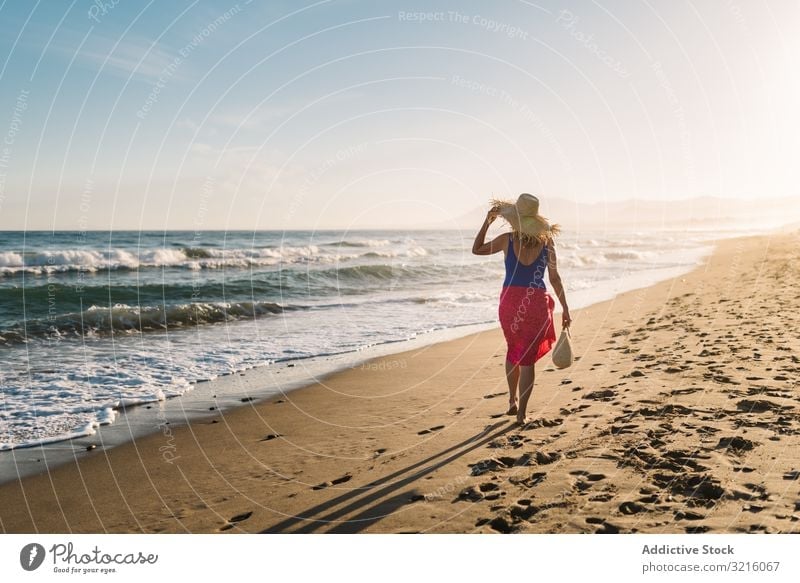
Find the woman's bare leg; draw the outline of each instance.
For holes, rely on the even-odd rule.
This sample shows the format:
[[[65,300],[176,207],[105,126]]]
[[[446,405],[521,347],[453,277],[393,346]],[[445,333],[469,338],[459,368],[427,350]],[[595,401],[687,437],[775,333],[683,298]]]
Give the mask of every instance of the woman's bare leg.
[[[529,366],[519,366],[519,402],[517,416],[517,421],[521,423],[527,422],[526,413],[529,399],[532,393],[535,376],[534,365]]]
[[[508,414],[514,414],[518,411],[517,398],[517,391],[520,375],[519,366],[515,365],[507,360],[505,362],[506,376],[509,389],[509,407]]]

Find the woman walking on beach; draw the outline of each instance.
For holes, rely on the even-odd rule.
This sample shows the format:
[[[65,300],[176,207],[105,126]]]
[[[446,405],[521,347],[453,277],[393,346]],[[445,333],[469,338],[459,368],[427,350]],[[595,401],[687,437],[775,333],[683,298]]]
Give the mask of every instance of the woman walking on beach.
[[[559,226],[550,223],[538,213],[540,201],[534,196],[524,192],[515,203],[493,199],[493,205],[475,239],[472,251],[478,255],[488,255],[503,251],[505,258],[505,276],[499,302],[499,319],[508,346],[505,367],[509,390],[509,407],[507,414],[516,416],[518,425],[527,424],[526,410],[535,379],[534,363],[551,350],[556,340],[553,318],[554,300],[547,291],[544,281],[544,272],[547,267],[550,282],[563,308],[562,327],[569,327],[571,322],[563,285],[558,271],[554,238],[559,232]],[[485,239],[488,228],[499,215],[511,226],[511,232],[504,233],[486,244]]]

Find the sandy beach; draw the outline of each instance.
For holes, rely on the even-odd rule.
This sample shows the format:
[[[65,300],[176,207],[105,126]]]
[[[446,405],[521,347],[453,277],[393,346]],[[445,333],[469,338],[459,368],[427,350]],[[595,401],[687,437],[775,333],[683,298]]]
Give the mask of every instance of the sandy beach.
[[[573,312],[572,341],[579,359],[570,369],[554,370],[549,355],[539,362],[527,428],[515,427],[505,412],[508,394],[503,374],[504,342],[500,329],[374,360],[272,400],[250,404],[108,450],[98,447],[76,463],[0,487],[0,525],[6,533],[217,533],[357,533],[680,533],[797,532],[800,528],[800,309],[797,292],[800,287],[800,229],[789,233],[722,240],[706,264],[688,274]]]

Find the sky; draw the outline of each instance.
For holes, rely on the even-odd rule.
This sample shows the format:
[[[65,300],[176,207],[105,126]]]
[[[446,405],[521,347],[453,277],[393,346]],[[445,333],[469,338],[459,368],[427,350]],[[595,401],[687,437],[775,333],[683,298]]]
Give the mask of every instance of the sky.
[[[0,230],[406,228],[456,218],[495,197],[515,198],[521,191],[538,194],[546,211],[548,196],[592,203],[630,199],[675,200],[698,196],[740,198],[800,196],[797,152],[800,148],[800,4],[794,0],[683,1],[629,0],[568,2],[507,0],[491,1],[173,1],[95,0],[56,1],[0,0]]]

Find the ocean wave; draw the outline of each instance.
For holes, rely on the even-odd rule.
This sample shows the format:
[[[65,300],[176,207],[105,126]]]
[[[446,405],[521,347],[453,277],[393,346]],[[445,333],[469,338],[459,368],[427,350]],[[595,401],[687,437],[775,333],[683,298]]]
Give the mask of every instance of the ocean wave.
[[[646,261],[651,259],[656,255],[651,252],[626,249],[619,250],[611,250],[588,253],[582,253],[570,252],[561,254],[558,259],[560,264],[565,266],[574,268],[587,267],[602,265],[606,265],[610,262],[641,261]]]
[[[451,266],[436,264],[399,263],[386,263],[338,266],[330,268],[308,270],[302,274],[300,281],[309,284],[321,284],[329,287],[333,281],[338,290],[344,285],[356,285],[367,291],[380,291],[367,286],[389,283],[396,284],[415,282],[426,283],[439,282],[457,275],[461,277],[480,277],[484,270],[472,270],[457,266]]]
[[[186,247],[179,249],[152,249],[136,253],[126,250],[96,251],[72,250],[19,253],[15,252],[0,252],[0,275],[14,275],[24,273],[42,275],[70,272],[88,272],[147,269],[152,268],[172,268],[194,270],[231,268],[278,267],[299,264],[305,265],[339,263],[366,258],[424,257],[430,253],[423,247],[414,244],[405,248],[374,251],[379,245],[364,245],[369,251],[345,254],[333,253],[314,245],[310,246],[224,249],[200,247]]]
[[[387,239],[359,239],[357,240],[342,240],[324,244],[324,246],[347,247],[381,247],[390,245],[391,241]]]
[[[422,247],[414,246],[407,249],[392,251],[375,251],[364,253],[361,257],[391,258],[402,257],[423,257],[428,255],[428,251]]]
[[[408,301],[421,304],[438,304],[461,305],[468,303],[477,303],[496,300],[497,294],[490,294],[479,292],[442,292],[432,295],[412,297]]]
[[[19,253],[15,252],[0,252],[0,275],[10,276],[25,273],[35,275],[43,275],[74,272],[123,271],[157,268],[169,268],[193,270],[216,269],[227,269],[280,266],[297,264],[336,263],[374,256],[372,251],[361,253],[339,254],[321,250],[319,246],[310,246],[225,249],[197,247],[186,247],[179,249],[158,248],[136,252],[119,249],[105,251],[89,250],[69,250]],[[385,257],[420,257],[428,254],[423,247],[413,246],[407,249],[386,252]]]
[[[155,306],[135,306],[120,304],[110,307],[93,305],[81,312],[66,313],[52,317],[31,319],[0,331],[0,343],[13,344],[25,342],[32,338],[43,337],[51,339],[119,333],[143,332],[251,319],[306,308],[302,306],[284,306],[273,302],[259,301],[238,302],[200,302]]]
[[[24,286],[0,286],[0,317],[6,311],[21,313],[24,306],[28,312],[54,307],[61,312],[80,309],[81,305],[135,304],[162,303],[165,299],[172,302],[225,300],[232,301],[279,296],[285,290],[279,278],[254,278],[220,279],[191,282],[184,281],[139,283],[132,281],[111,284],[103,278],[82,282],[79,288],[66,282],[28,283]]]
[[[605,258],[612,261],[629,259],[636,260],[646,260],[652,258],[654,254],[650,252],[625,249],[627,250],[609,251],[604,252]]]
[[[211,250],[207,248],[202,248],[184,247],[182,250],[185,256],[190,259],[206,259],[212,257]]]

